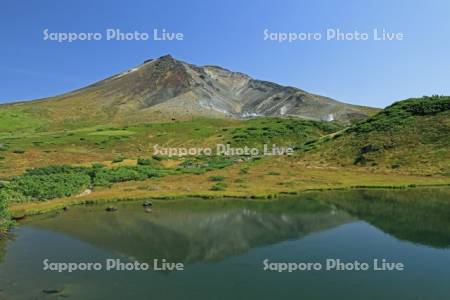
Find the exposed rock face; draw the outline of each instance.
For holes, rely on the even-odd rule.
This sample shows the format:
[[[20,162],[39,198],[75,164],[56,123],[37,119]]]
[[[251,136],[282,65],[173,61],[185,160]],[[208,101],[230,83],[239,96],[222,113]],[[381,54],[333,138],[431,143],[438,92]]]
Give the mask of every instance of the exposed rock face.
[[[345,122],[363,118],[375,112],[375,109],[346,104],[326,97],[315,95],[293,87],[288,87],[265,81],[256,80],[244,74],[227,70],[217,66],[205,66],[201,67],[179,61],[167,55],[154,60],[146,60],[143,64],[84,88],[63,95],[24,104],[33,110],[50,114],[51,119],[56,121],[64,115],[64,122],[86,120],[92,123],[121,120],[130,121],[146,121],[197,116],[242,118],[260,116],[296,116],[309,119],[330,121],[336,120]]]

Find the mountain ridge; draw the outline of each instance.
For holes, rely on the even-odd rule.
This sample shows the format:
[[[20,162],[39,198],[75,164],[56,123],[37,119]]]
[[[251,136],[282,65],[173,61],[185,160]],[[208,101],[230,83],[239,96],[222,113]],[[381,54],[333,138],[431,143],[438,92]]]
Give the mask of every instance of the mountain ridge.
[[[333,99],[313,94],[294,87],[280,85],[272,82],[254,79],[244,73],[231,71],[220,66],[210,65],[198,66],[177,60],[168,54],[157,59],[148,59],[142,64],[79,89],[56,96],[23,102],[4,104],[1,108],[19,106],[31,114],[38,114],[40,118],[46,119],[63,127],[68,123],[82,122],[92,124],[99,124],[111,122],[130,123],[160,121],[175,119],[186,119],[198,116],[234,118],[245,118],[261,116],[291,116],[314,120],[350,122],[363,119],[375,113],[378,109],[342,103]]]

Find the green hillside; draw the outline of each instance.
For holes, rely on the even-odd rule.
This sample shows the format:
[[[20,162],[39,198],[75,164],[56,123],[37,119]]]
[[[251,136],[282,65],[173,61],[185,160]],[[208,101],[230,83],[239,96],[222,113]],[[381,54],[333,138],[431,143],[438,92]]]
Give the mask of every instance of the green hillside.
[[[234,147],[242,146],[256,147],[260,148],[264,144],[276,144],[280,146],[300,147],[307,142],[329,134],[343,128],[340,124],[303,120],[292,118],[260,118],[244,120],[196,118],[188,121],[173,121],[162,123],[152,123],[123,126],[106,125],[66,130],[39,132],[29,132],[19,129],[13,129],[0,135],[0,178],[22,173],[29,168],[63,164],[81,164],[110,161],[120,158],[125,159],[137,159],[141,157],[151,157],[153,153],[153,144],[162,147],[208,147],[215,148],[217,144],[229,144]],[[24,121],[18,121],[16,125],[19,128]]]
[[[314,161],[324,164],[345,167],[354,167],[367,168],[373,171],[389,171],[403,173],[425,174],[429,175],[438,174],[450,176],[450,96],[433,96],[432,97],[414,98],[395,103],[379,113],[346,129],[315,141],[304,149],[303,159]]]
[[[197,117],[190,120],[171,120],[160,123],[110,124],[84,127],[80,124],[67,129],[48,128],[37,118],[29,122],[28,111],[9,108],[0,110],[2,116],[0,132],[0,206],[0,228],[8,226],[9,216],[6,207],[10,206],[15,215],[28,212],[45,211],[71,204],[125,199],[178,198],[187,196],[214,197],[273,197],[285,193],[294,193],[310,189],[327,189],[361,187],[401,187],[421,185],[446,185],[450,183],[450,97],[434,96],[407,100],[395,103],[376,115],[348,127],[338,122],[313,121],[290,117],[261,117],[245,120]],[[229,144],[233,147],[261,147],[265,144],[295,148],[294,156],[225,157],[218,156],[154,157],[153,146],[177,148],[215,148],[217,144]]]

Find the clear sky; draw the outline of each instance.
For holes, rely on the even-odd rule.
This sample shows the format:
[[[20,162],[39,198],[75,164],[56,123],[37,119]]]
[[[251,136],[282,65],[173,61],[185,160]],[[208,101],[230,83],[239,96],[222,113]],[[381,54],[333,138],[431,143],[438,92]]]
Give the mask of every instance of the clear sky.
[[[435,94],[450,94],[450,1],[388,1],[384,0],[366,1],[353,0],[349,1],[236,1],[155,0],[149,1],[96,1],[2,0],[0,8],[0,102],[40,98],[54,95],[79,88],[142,63],[145,59],[158,57],[169,53],[178,59],[199,65],[212,64],[249,74],[253,77],[295,87],[350,103],[383,107],[395,101],[410,97]],[[117,28],[124,32],[136,31],[153,33],[155,29],[184,33],[184,41],[105,41],[105,30],[109,28]],[[51,32],[101,32],[104,38],[99,41],[80,41],[60,43],[43,39],[46,27]],[[264,40],[264,29],[270,32],[318,32],[323,35],[321,41],[305,41],[283,42]],[[370,32],[368,41],[327,41],[325,34],[329,28],[349,32]],[[403,41],[374,41],[371,34],[374,28],[404,33]]]

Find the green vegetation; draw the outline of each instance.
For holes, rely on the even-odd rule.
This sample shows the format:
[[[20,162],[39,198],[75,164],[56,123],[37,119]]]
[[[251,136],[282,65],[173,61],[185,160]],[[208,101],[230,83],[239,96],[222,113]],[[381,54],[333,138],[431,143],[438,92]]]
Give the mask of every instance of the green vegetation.
[[[40,119],[38,115],[26,110],[19,105],[14,105],[10,106],[3,106],[0,112],[0,137],[2,134],[6,135],[14,133],[15,131],[28,132],[35,132],[44,129],[42,127],[43,123],[41,117]]]
[[[90,178],[88,175],[80,174],[52,174],[50,175],[24,176],[17,177],[12,180],[9,188],[26,196],[31,198],[33,200],[45,200],[62,197],[70,196],[80,192],[88,187],[90,183]]]
[[[48,128],[44,130],[3,132],[0,127],[0,150],[5,158],[0,166],[0,176],[10,176],[11,171],[15,174],[20,174],[27,169],[49,165],[62,164],[74,164],[113,161],[117,163],[123,162],[124,158],[135,159],[141,157],[151,157],[155,160],[165,157],[152,157],[153,152],[152,145],[158,145],[162,147],[207,147],[215,149],[217,144],[225,144],[229,143],[234,147],[244,146],[261,148],[263,144],[296,147],[301,147],[304,143],[328,134],[343,127],[333,123],[308,121],[289,118],[260,118],[241,121],[225,119],[216,119],[196,118],[188,121],[142,124],[133,124],[126,127],[108,124],[101,126],[83,127],[81,123],[77,128],[66,127],[63,131],[59,128]],[[235,140],[235,135],[243,135]],[[9,155],[15,151],[17,155]]]
[[[228,186],[226,183],[222,182],[219,182],[217,183],[211,187],[211,190],[214,191],[221,191],[225,190]]]
[[[210,181],[214,181],[219,182],[217,181],[222,181],[226,178],[223,176],[219,176],[215,175],[217,176],[210,176],[209,179]]]
[[[124,161],[125,157],[121,155],[118,156],[112,160],[112,163],[119,163]]]
[[[279,176],[280,174],[281,173],[277,172],[272,171],[268,173],[268,175],[275,176]]]
[[[302,155],[304,160],[317,162],[322,165],[333,165],[341,167],[355,166],[368,168],[375,172],[380,171],[398,172],[425,175],[434,175],[438,174],[446,176],[450,173],[450,96],[433,96],[431,97],[415,98],[395,103],[376,115],[354,125],[349,128],[305,144]]]
[[[224,134],[226,142],[234,146],[245,146],[261,148],[262,144],[275,144],[285,146],[299,147],[308,141],[316,139],[320,137],[337,131],[343,128],[341,124],[330,122],[318,122],[292,118],[257,118],[246,121],[243,126],[231,129],[225,128]]]
[[[63,165],[57,165],[31,169],[27,170],[23,175],[12,177],[10,181],[3,183],[0,187],[0,200],[5,203],[18,202],[23,202],[35,200],[48,200],[56,198],[66,197],[78,194],[88,188],[99,187],[110,187],[115,183],[130,181],[140,181],[151,178],[177,174],[190,173],[201,174],[216,169],[221,169],[234,163],[232,160],[221,157],[212,156],[187,159],[178,167],[174,169],[164,168],[161,164],[159,160],[150,159],[138,161],[138,164],[134,166],[122,166],[110,168],[106,168],[101,164],[94,164],[90,167]],[[212,176],[212,181],[220,181],[224,178],[220,176]]]
[[[429,188],[431,189],[397,190],[372,190],[338,191],[317,193],[311,197],[334,204],[338,209],[342,209],[348,212],[352,215],[367,222],[400,239],[406,240],[435,247],[446,248],[450,246],[450,195],[450,189]]]
[[[244,175],[249,173],[249,167],[247,166],[248,167],[241,168],[239,172],[240,175]]]
[[[115,130],[99,130],[95,132],[89,133],[89,135],[94,136],[129,136],[135,134],[135,132],[127,130],[123,130],[117,129]]]
[[[29,170],[21,176],[12,177],[10,181],[3,182],[0,188],[0,202],[8,203],[15,202],[22,202],[34,200],[46,200],[55,198],[71,196],[80,192],[90,186],[90,176],[87,168],[83,168],[67,166],[50,166],[44,168]]]
[[[104,168],[94,173],[93,186],[111,186],[113,183],[129,181],[138,181],[143,180],[154,177],[159,177],[168,174],[168,172],[164,170],[156,169],[150,167],[140,166],[131,167],[129,166],[120,167],[111,169]]]
[[[374,131],[386,131],[391,129],[395,126],[406,125],[415,120],[414,116],[424,116],[433,115],[450,110],[450,96],[439,96],[425,97],[421,98],[413,98],[398,102],[393,104],[374,116],[369,118],[366,120],[357,124],[349,129],[350,132],[360,133]]]
[[[6,231],[12,224],[11,217],[11,215],[8,208],[8,203],[5,199],[4,191],[0,190],[0,235]]]
[[[140,158],[137,160],[137,164],[140,165],[144,166],[153,165],[151,164],[155,161],[151,159],[148,159]]]
[[[264,196],[310,188],[332,188],[362,185],[375,186],[397,185],[446,183],[450,177],[450,97],[434,96],[397,102],[376,115],[346,128],[336,122],[319,122],[289,118],[278,118],[266,117],[242,120],[195,118],[191,120],[144,124],[115,124],[95,125],[74,123],[65,129],[47,127],[40,122],[30,121],[30,127],[18,126],[8,129],[6,125],[16,118],[20,124],[29,113],[22,109],[1,110],[0,117],[5,116],[0,123],[0,177],[3,181],[0,186],[0,201],[4,206],[12,203],[38,201],[79,195],[89,188],[93,199],[100,193],[102,197],[121,198],[124,193],[138,197],[156,195],[163,198],[170,189],[171,196],[189,193],[210,197],[219,194],[213,192],[226,190],[227,194],[242,196]],[[161,147],[181,147],[214,148],[218,144],[229,144],[233,147],[252,147],[261,148],[263,144],[294,147],[296,154],[289,157],[259,157],[189,156],[182,158],[172,158],[154,155],[152,147],[157,144]],[[170,185],[162,178],[170,175]],[[134,185],[133,181],[146,181]],[[362,178],[364,171],[368,175]]]
[[[84,174],[88,174],[92,170],[90,169],[91,168],[66,165],[52,165],[54,166],[49,166],[45,167],[30,169],[26,171],[25,175],[28,176],[51,175],[54,174],[77,174],[81,173]],[[103,166],[93,165],[93,168],[100,168]]]
[[[197,157],[191,158],[186,158],[181,165],[181,168],[193,170],[199,170],[210,171],[214,169],[222,169],[232,165],[236,159],[235,157],[210,156],[209,156],[201,156]]]

